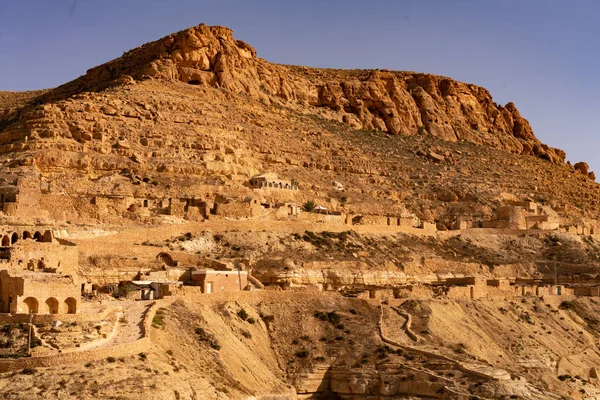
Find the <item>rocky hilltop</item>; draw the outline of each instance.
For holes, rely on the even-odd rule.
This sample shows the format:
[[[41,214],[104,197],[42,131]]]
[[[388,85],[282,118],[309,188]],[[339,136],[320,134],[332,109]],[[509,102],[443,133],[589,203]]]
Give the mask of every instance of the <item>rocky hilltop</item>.
[[[234,38],[229,28],[199,25],[131,50],[119,58],[89,70],[85,75],[52,90],[21,93],[0,92],[0,169],[6,192],[4,212],[10,215],[45,217],[61,221],[91,221],[148,220],[133,205],[149,203],[150,217],[164,214],[191,219],[207,217],[215,202],[228,203],[253,198],[265,204],[314,201],[334,212],[400,216],[408,212],[445,227],[456,223],[457,217],[489,218],[507,196],[545,202],[565,218],[564,224],[581,224],[580,217],[596,218],[598,187],[585,163],[565,164],[565,153],[539,142],[512,102],[503,107],[495,104],[487,90],[440,76],[409,72],[338,70],[276,65],[257,57],[253,47]],[[254,175],[271,172],[300,185],[301,191],[257,191],[248,183]],[[97,196],[112,199],[109,207],[96,202]],[[16,207],[15,196],[7,193],[21,193]],[[117,197],[125,201],[115,205]]]
[[[243,94],[271,103],[300,102],[315,107],[326,107],[337,112],[337,118],[356,128],[406,135],[429,133],[445,140],[454,141],[463,140],[468,142],[487,145],[517,154],[533,155],[558,163],[565,162],[564,151],[547,146],[536,138],[527,120],[522,117],[513,102],[503,106],[494,103],[488,90],[475,85],[458,82],[450,78],[420,73],[375,70],[369,71],[348,71],[277,65],[257,57],[255,49],[243,41],[234,39],[229,28],[199,25],[129,51],[119,58],[89,70],[86,75],[53,91],[49,96],[68,96],[85,91],[96,91],[131,79],[142,80],[152,77],[172,81],[180,81],[188,84],[222,88],[234,93]]]

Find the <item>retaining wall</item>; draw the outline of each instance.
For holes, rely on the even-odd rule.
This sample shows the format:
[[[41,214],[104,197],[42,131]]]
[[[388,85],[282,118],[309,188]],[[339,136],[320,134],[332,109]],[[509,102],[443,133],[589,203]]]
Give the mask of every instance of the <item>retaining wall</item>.
[[[158,308],[156,300],[151,306],[144,319],[142,326],[142,338],[132,342],[105,348],[72,352],[49,356],[44,356],[24,358],[13,360],[0,360],[0,373],[19,369],[30,368],[49,367],[67,364],[79,363],[84,364],[92,361],[109,357],[122,357],[141,353],[148,350],[151,345],[151,341],[149,337],[149,328]]]
[[[80,314],[33,314],[32,322],[35,324],[47,324],[55,321],[68,322],[89,322],[98,321],[103,319],[112,312],[118,312],[122,310],[122,306],[111,306],[99,313],[91,314],[84,313]],[[3,313],[0,316],[0,324],[30,323],[30,314],[26,313],[9,314]]]

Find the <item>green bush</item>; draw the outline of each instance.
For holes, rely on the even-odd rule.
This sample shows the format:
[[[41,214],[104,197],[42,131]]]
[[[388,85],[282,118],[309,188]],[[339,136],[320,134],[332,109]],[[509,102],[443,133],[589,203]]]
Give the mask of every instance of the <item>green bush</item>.
[[[309,212],[313,212],[317,205],[314,201],[306,201],[303,205],[302,207],[303,211]]]

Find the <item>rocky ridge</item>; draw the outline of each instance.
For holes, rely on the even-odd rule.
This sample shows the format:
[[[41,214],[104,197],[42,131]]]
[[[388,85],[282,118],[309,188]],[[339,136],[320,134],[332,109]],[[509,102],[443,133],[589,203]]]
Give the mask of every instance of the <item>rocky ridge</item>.
[[[152,78],[225,89],[230,92],[247,95],[268,103],[300,102],[315,107],[323,107],[336,111],[335,118],[355,128],[407,135],[427,133],[449,141],[466,141],[490,146],[517,154],[532,155],[558,163],[564,162],[566,156],[564,151],[547,146],[536,138],[527,120],[522,117],[513,102],[503,106],[494,103],[488,90],[477,86],[430,74],[381,70],[348,71],[277,65],[257,57],[255,49],[243,41],[234,39],[230,29],[223,27],[209,27],[201,24],[131,50],[119,58],[89,70],[85,75],[54,90],[38,100],[44,102],[53,99],[68,97],[81,92],[102,90],[113,85]]]

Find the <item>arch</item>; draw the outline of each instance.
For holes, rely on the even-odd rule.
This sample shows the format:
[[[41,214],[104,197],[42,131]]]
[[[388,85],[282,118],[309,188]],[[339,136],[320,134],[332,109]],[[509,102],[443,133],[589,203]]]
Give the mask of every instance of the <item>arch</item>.
[[[169,253],[165,252],[160,252],[156,257],[156,261],[161,261],[168,266],[174,267],[178,264]]]
[[[29,239],[33,239],[33,235],[28,231],[24,231],[23,234],[23,238],[24,240]]]
[[[10,237],[8,235],[4,235],[2,238],[2,242],[1,243],[3,247],[7,247],[10,246]]]
[[[362,224],[363,220],[363,216],[361,215],[357,215],[352,217],[352,225],[357,225]]]
[[[11,244],[13,244],[18,241],[19,237],[18,233],[16,232],[14,232],[11,236]]]
[[[59,304],[58,300],[56,298],[52,297],[47,299],[45,303],[46,305],[46,312],[49,314],[58,314]]]
[[[65,300],[64,305],[64,309],[66,313],[71,314],[75,314],[77,310],[77,303],[75,299],[76,298],[70,297]]]
[[[30,314],[34,313],[32,314],[38,313],[39,303],[37,299],[33,297],[27,297],[23,302],[27,307],[27,312]]]
[[[50,243],[53,239],[53,235],[51,230],[45,230],[41,238],[41,241],[44,242]]]
[[[33,239],[36,241],[41,241],[42,235],[39,231],[36,231],[33,236]]]

